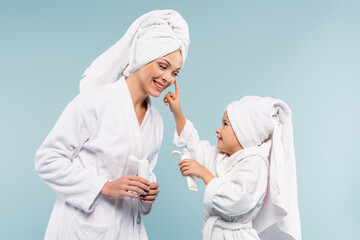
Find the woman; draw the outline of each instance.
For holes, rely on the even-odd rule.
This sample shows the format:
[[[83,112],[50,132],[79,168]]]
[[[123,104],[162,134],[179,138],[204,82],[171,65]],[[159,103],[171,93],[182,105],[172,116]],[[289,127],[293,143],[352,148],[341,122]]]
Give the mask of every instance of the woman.
[[[156,177],[153,173],[162,139],[163,125],[161,117],[151,104],[149,96],[159,97],[162,91],[174,83],[176,77],[179,72],[186,57],[189,43],[188,27],[181,15],[172,10],[151,11],[137,19],[119,41],[94,61],[85,72],[80,84],[80,94],[67,106],[54,127],[37,152],[35,159],[35,168],[38,174],[58,195],[45,235],[45,239],[148,239],[140,214],[149,214],[159,191]],[[137,165],[132,156],[138,159],[148,159],[150,166],[150,182],[137,176]]]

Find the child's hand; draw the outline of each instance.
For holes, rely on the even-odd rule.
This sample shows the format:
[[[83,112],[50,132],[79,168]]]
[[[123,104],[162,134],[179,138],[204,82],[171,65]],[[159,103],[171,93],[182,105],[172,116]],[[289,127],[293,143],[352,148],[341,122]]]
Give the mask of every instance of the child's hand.
[[[189,159],[184,159],[180,163],[179,162],[180,170],[183,176],[195,176],[201,179],[203,174],[206,169],[206,168],[195,160]]]
[[[166,106],[169,105],[171,112],[173,113],[176,124],[178,134],[180,135],[183,130],[186,123],[186,120],[183,113],[181,108],[180,99],[179,88],[177,83],[175,80],[174,84],[175,88],[175,94],[171,92],[167,93],[164,98],[163,100]]]
[[[175,80],[174,84],[175,88],[175,94],[171,92],[171,91],[166,94],[163,100],[166,106],[170,105],[169,106],[171,111],[174,115],[176,118],[176,116],[180,116],[182,113],[180,101],[179,88],[177,83]]]

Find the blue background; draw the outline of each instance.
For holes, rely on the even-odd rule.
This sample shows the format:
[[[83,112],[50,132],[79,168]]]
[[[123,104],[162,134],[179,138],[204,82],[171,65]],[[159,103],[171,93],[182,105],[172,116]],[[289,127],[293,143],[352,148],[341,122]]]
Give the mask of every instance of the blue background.
[[[203,139],[216,143],[215,129],[219,126],[224,108],[228,103],[245,95],[271,96],[285,100],[292,108],[297,164],[299,204],[304,239],[358,239],[356,232],[360,226],[359,155],[360,112],[358,104],[360,100],[360,2],[344,0],[264,1],[126,1],[23,1],[0,2],[0,100],[1,116],[0,133],[1,158],[0,239],[42,239],[56,196],[35,173],[33,163],[34,154],[51,129],[60,114],[69,101],[78,93],[78,85],[82,73],[93,60],[118,40],[137,17],[150,10],[171,8],[180,12],[189,24],[191,43],[188,58],[178,79],[181,89],[182,102],[185,115],[193,121]],[[200,239],[202,217],[204,184],[198,180],[199,192],[188,191],[185,182],[178,170],[177,161],[171,158],[170,153],[175,148],[172,142],[174,125],[172,116],[160,98],[152,101],[164,118],[164,138],[156,170],[161,192],[151,215],[145,218],[145,225],[150,239]]]

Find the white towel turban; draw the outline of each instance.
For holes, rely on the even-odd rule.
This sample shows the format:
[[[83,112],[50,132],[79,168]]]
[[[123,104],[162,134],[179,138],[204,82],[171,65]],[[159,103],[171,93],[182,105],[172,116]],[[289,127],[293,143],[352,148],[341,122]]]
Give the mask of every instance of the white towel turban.
[[[253,226],[259,233],[260,239],[275,239],[279,240],[292,239],[298,240],[301,239],[301,230],[298,206],[296,171],[296,167],[293,140],[293,130],[291,118],[291,111],[287,104],[281,100],[269,98],[265,98],[253,96],[247,96],[229,104],[226,109],[229,120],[240,143],[244,148],[261,145],[265,140],[272,139],[272,146],[270,156],[270,165],[268,187],[263,206],[253,222]]]
[[[173,10],[156,10],[147,13],[135,20],[121,39],[96,59],[93,62],[86,70],[80,83],[80,91],[86,91],[89,89],[117,81],[121,76],[126,76],[152,61],[180,49],[184,62],[186,58],[190,42],[188,25],[179,13]]]

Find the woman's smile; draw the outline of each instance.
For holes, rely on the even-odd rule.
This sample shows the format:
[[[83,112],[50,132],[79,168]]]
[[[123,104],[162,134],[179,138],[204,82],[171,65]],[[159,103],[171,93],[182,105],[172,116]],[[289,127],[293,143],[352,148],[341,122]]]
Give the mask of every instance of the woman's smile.
[[[159,82],[160,81],[153,80],[154,84],[157,90],[158,89],[160,91],[162,91],[168,86],[164,84]]]

